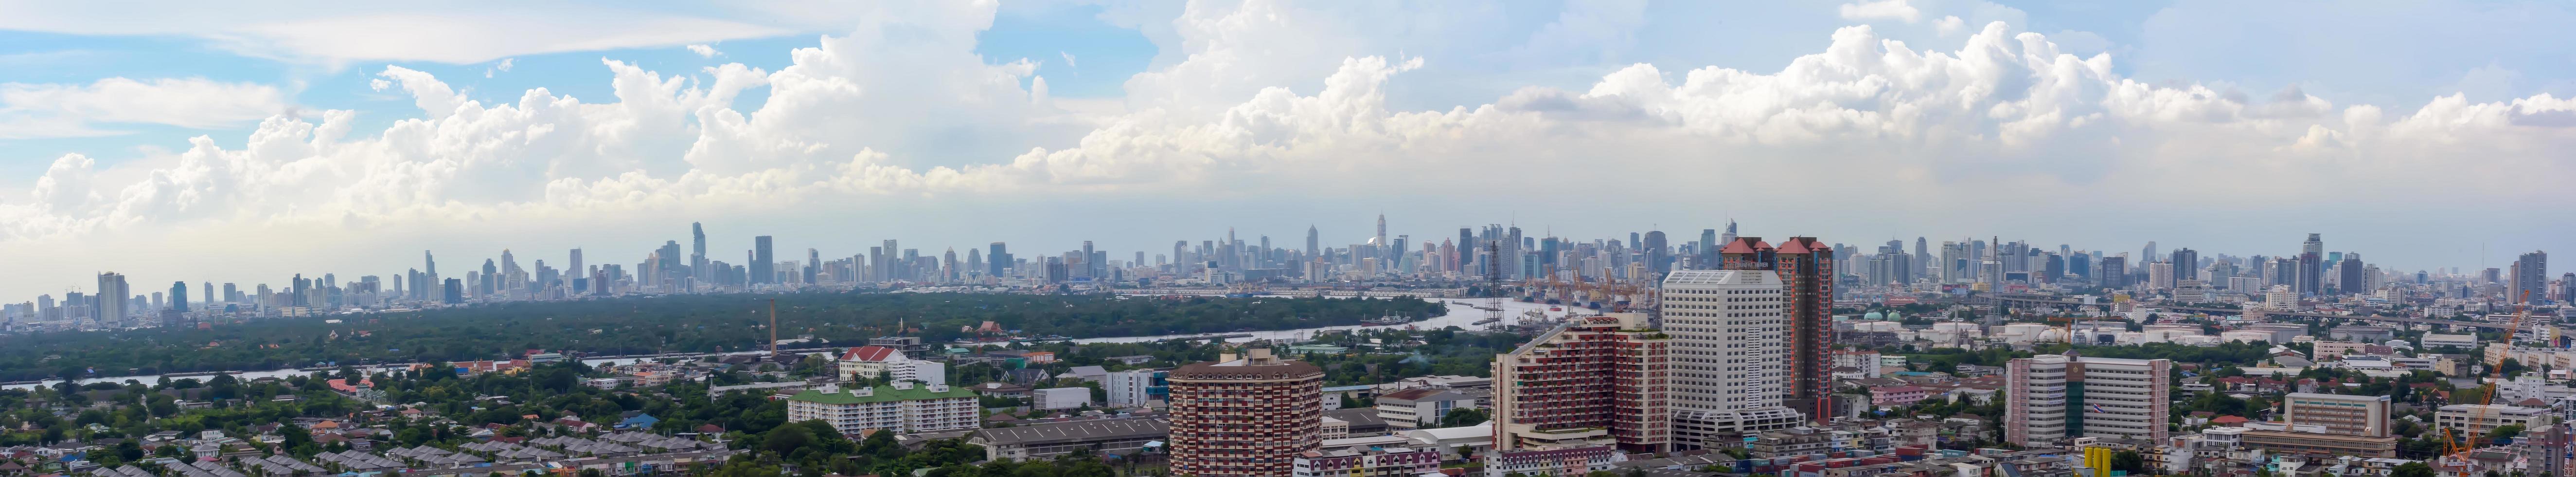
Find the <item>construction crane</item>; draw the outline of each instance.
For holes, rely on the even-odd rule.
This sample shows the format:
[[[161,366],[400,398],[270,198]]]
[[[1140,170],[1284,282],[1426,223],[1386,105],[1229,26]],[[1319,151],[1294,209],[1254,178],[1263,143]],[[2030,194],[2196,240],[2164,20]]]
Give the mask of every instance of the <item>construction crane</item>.
[[[2481,381],[2480,405],[2470,423],[2486,422],[2487,416],[2493,402],[2496,388],[2495,383],[2508,377],[2502,375],[2502,361],[2509,358],[2509,353],[2495,353],[2496,359],[2487,363],[2488,378]],[[2529,290],[2523,290],[2517,303],[2517,311],[2499,344],[2509,351],[2515,341],[2516,334],[2520,332],[2529,312]],[[2452,433],[2456,428],[2445,428],[2445,445],[2454,446],[2444,454],[2466,459],[2465,454],[2477,448],[2483,436],[2472,432],[2467,435],[2464,442]]]

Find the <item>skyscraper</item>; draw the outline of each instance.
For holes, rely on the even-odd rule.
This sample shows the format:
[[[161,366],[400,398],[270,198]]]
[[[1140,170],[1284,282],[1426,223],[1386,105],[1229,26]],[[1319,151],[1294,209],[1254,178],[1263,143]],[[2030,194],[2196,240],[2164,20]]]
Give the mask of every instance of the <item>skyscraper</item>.
[[[2338,291],[2342,294],[2363,294],[2371,292],[2365,275],[2366,267],[2358,253],[2345,253],[2341,262],[2337,264],[2338,280]]]
[[[1686,449],[1720,446],[1716,439],[1799,425],[1799,414],[1783,404],[1787,396],[1790,343],[1784,339],[1788,307],[1781,278],[1773,271],[1753,269],[1674,271],[1659,284],[1663,331],[1674,338],[1671,344],[1673,444]],[[1759,243],[1759,238],[1740,238],[1729,250],[1747,241]]]
[[[1643,250],[1649,271],[1660,274],[1672,272],[1671,258],[1665,233],[1661,231],[1648,231],[1643,236],[1639,245]]]
[[[181,312],[189,311],[188,288],[184,281],[174,282],[169,292],[169,296],[168,309]]]
[[[693,222],[692,227],[693,242],[688,264],[692,276],[703,279],[710,275],[707,266],[709,262],[706,253],[706,247],[707,239],[701,223]],[[573,270],[580,270],[579,261],[576,257],[573,263]]]
[[[1250,349],[1244,358],[1184,365],[1169,373],[1169,464],[1172,474],[1186,476],[1288,476],[1295,456],[1321,444],[1323,370],[1312,364],[1275,358],[1268,349]]]
[[[988,245],[990,251],[987,255],[989,277],[1004,277],[1013,260],[1007,250],[1004,242],[994,242]]]
[[[2297,290],[2304,294],[2316,294],[2320,292],[2323,275],[2323,253],[2321,234],[2311,233],[2302,245],[2302,252],[2298,257]]]
[[[1320,239],[1318,229],[1311,224],[1306,235],[1305,249],[1303,251],[1307,256],[1312,257],[1320,256]]]
[[[776,277],[772,237],[764,235],[755,237],[755,247],[752,253],[748,264],[749,280],[750,284],[766,284],[775,283]]]
[[[2171,263],[2174,280],[2194,280],[2199,279],[2198,256],[2195,250],[2186,247],[2174,250],[2169,257]]]
[[[2507,287],[2505,296],[2507,303],[2529,303],[2530,298],[2546,299],[2547,278],[2546,269],[2546,254],[2540,250],[2519,255],[2515,261],[2511,264],[2505,278]]]
[[[1775,248],[1756,237],[1742,237],[1726,245],[1722,252],[1722,268],[1730,270],[1768,270],[1777,273],[1783,289],[1782,313],[1787,349],[1785,360],[1786,405],[1820,421],[1829,414],[1824,407],[1831,391],[1832,363],[1828,352],[1832,339],[1831,314],[1833,301],[1834,251],[1813,237],[1792,237]]]
[[[92,308],[94,321],[115,326],[124,326],[129,315],[133,313],[131,306],[131,293],[124,275],[112,272],[104,272],[97,275],[98,287],[95,294],[96,302]]]

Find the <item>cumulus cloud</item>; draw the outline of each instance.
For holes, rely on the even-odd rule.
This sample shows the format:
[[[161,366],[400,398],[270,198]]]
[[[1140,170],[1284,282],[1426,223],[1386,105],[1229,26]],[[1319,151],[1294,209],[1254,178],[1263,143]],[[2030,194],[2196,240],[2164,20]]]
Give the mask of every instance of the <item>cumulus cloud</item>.
[[[1839,6],[1838,12],[1843,19],[1852,21],[1901,20],[1907,23],[1913,23],[1919,21],[1922,15],[1921,11],[1904,0],[1880,0],[1861,3],[1847,3]]]
[[[687,45],[686,49],[704,58],[711,58],[722,55],[722,53],[710,45],[702,44]]]
[[[992,22],[992,6],[946,2],[904,7],[790,53],[790,64],[771,72],[734,63],[674,74],[603,58],[613,97],[586,101],[536,88],[505,102],[476,102],[430,73],[387,65],[370,86],[411,96],[418,113],[377,131],[355,132],[357,112],[269,118],[240,143],[200,136],[168,163],[108,178],[87,156],[63,155],[19,202],[0,205],[0,244],[53,243],[139,231],[291,230],[352,237],[400,232],[402,241],[497,228],[555,234],[621,217],[825,217],[868,212],[891,228],[930,206],[968,214],[1123,200],[1136,211],[1225,214],[1225,204],[1275,204],[1326,196],[1421,191],[1446,197],[1477,183],[1527,204],[1580,204],[1550,211],[1580,217],[1610,195],[1676,194],[1666,200],[1727,200],[1825,189],[1806,206],[1900,216],[1931,214],[1961,204],[2019,203],[2037,215],[2155,204],[2189,208],[2377,200],[2339,192],[2367,183],[2461,191],[2483,201],[2530,200],[2576,170],[2553,155],[2576,141],[2555,123],[2576,112],[2576,102],[2545,95],[2484,104],[2449,95],[2410,112],[2335,103],[2293,88],[2260,100],[2199,84],[2150,84],[2117,74],[2110,54],[2073,55],[2043,35],[1992,22],[1948,45],[1893,42],[1868,25],[1838,29],[1812,52],[1773,70],[1638,64],[1606,70],[1583,88],[1526,87],[1483,103],[1420,111],[1389,107],[1393,78],[1433,68],[1441,59],[1373,54],[1364,47],[1259,44],[1264,34],[1313,33],[1332,22],[1257,0],[1229,10],[1191,11],[1174,23],[1187,54],[1130,80],[1126,111],[1075,114],[1050,106],[1031,60],[987,60],[974,53],[974,37]],[[1760,177],[1724,192],[1705,189],[1711,177]],[[735,109],[735,98],[758,87],[769,93],[755,108]],[[2215,194],[2173,194],[2182,182]]]
[[[290,106],[285,94],[275,87],[261,84],[220,82],[201,78],[138,80],[119,77],[99,80],[87,85],[0,83],[0,123],[15,126],[0,129],[0,138],[63,137],[119,134],[97,128],[103,124],[126,123],[160,124],[199,129],[235,126],[285,112]]]
[[[496,64],[486,69],[484,73],[485,78],[493,78],[496,72],[508,72],[513,67],[514,59],[510,58],[505,58]]]
[[[734,39],[771,37],[824,30],[822,26],[847,20],[846,13],[828,14],[757,5],[729,6],[676,13],[623,4],[539,4],[512,2],[481,4],[469,9],[443,5],[369,4],[325,9],[250,9],[197,5],[163,5],[148,9],[92,2],[52,2],[15,5],[10,15],[0,16],[0,29],[90,35],[159,35],[203,38],[219,48],[249,56],[338,66],[361,61],[423,61],[453,64],[475,64],[514,56],[612,49],[674,46]]]

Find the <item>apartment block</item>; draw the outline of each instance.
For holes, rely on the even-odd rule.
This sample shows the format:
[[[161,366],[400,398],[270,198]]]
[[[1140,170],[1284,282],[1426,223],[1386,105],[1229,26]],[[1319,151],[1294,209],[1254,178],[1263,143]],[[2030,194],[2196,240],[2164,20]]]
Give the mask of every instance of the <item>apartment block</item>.
[[[2078,437],[2116,438],[2160,442],[2166,440],[2170,401],[2171,360],[2114,359],[2063,355],[2042,355],[2011,360],[2007,366],[2005,423],[2006,441],[2025,446],[2055,442]]]
[[[2326,429],[2326,433],[2333,434],[2370,437],[2386,437],[2391,434],[2388,427],[2391,400],[2389,396],[2368,396],[2310,393],[2291,393],[2286,396],[2285,423],[2292,426],[2319,426]]]
[[[1321,369],[1312,364],[1275,358],[1268,349],[1250,349],[1244,358],[1184,365],[1169,373],[1170,469],[1177,476],[1276,476],[1292,474],[1295,456],[1318,447],[1322,439]]]
[[[1668,361],[1672,337],[1648,327],[1648,316],[1637,313],[1616,313],[1607,315],[1572,319],[1509,353],[1497,355],[1494,365],[1494,403],[1495,448],[1505,450],[1578,448],[1608,446],[1644,452],[1660,452],[1669,446],[1671,421]]]
[[[938,385],[920,386],[900,382],[885,386],[842,390],[830,388],[805,391],[788,398],[788,421],[822,420],[845,434],[856,434],[864,430],[889,430],[906,433],[958,429],[971,429],[979,426],[977,397],[974,391]]]

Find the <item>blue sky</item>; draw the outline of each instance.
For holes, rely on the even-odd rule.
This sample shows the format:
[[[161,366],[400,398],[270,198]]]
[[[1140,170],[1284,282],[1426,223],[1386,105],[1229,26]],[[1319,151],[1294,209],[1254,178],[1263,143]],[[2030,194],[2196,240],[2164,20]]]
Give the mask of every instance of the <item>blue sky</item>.
[[[253,11],[194,5],[17,4],[0,24],[0,259],[48,271],[0,281],[0,295],[72,281],[94,269],[168,267],[171,275],[244,281],[327,267],[394,268],[419,249],[594,248],[594,257],[638,255],[675,222],[717,220],[725,231],[790,230],[833,254],[848,237],[893,237],[947,245],[1010,239],[1041,251],[1090,236],[1114,247],[1153,250],[1233,224],[1294,238],[1306,223],[1346,222],[1382,210],[1424,230],[1516,220],[1582,235],[1619,235],[1647,225],[1687,231],[1727,214],[1855,243],[1943,234],[2021,234],[2036,242],[2125,251],[2148,239],[2237,255],[2271,252],[2309,231],[2408,267],[2471,266],[2513,250],[2570,245],[2568,225],[2526,223],[2476,204],[2565,202],[2569,193],[2542,178],[2571,176],[2565,117],[2576,115],[2576,8],[2552,2],[2345,2],[1864,0],[1788,2],[1132,2],[1078,1],[668,4],[459,2],[434,8],[306,2]],[[1704,181],[1749,175],[1813,177],[1735,186],[1779,194],[1825,189],[1838,218],[1785,213]],[[204,259],[162,263],[66,260],[122,247],[154,247],[158,236],[205,236]],[[1603,191],[1652,191],[1725,206],[1693,214],[1597,204]],[[2099,218],[2084,230],[1972,212],[2003,200],[2027,216]],[[620,100],[614,81],[649,77],[685,80]],[[2401,233],[2368,223],[2381,215],[2430,217]],[[302,254],[233,253],[283,244],[309,248]],[[1504,200],[1461,196],[1478,187],[1510,192]],[[1086,210],[1154,216],[1086,220]],[[528,95],[580,107],[515,104]]]

